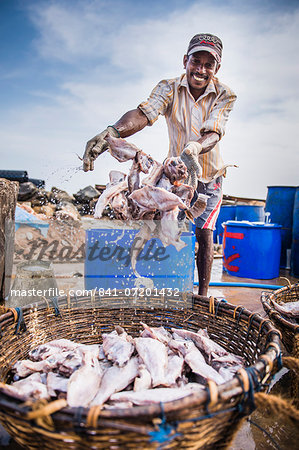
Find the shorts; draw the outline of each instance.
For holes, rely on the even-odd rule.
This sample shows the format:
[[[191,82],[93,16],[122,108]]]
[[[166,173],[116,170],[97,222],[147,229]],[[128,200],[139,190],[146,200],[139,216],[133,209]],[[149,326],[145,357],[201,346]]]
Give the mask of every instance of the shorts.
[[[191,204],[193,204],[197,197],[196,192],[207,195],[209,197],[207,201],[207,206],[205,210],[202,215],[195,219],[195,224],[197,228],[214,230],[216,222],[221,206],[223,193],[222,192],[222,185],[223,177],[221,176],[208,183],[198,182],[197,188],[193,198]]]

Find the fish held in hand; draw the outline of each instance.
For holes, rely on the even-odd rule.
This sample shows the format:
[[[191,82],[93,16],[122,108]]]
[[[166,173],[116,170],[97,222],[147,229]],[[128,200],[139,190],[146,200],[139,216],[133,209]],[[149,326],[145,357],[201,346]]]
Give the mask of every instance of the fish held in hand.
[[[153,210],[168,211],[178,206],[183,209],[186,209],[186,206],[180,198],[176,195],[161,188],[148,185],[142,188],[135,191],[130,194],[129,198],[133,199],[140,206],[149,210]]]
[[[128,180],[124,180],[124,181],[117,183],[119,184],[112,185],[105,189],[98,199],[95,208],[94,218],[101,218],[104,210],[105,208],[115,195],[116,195],[124,191],[128,188],[127,181]]]
[[[182,161],[180,157],[170,157],[165,160],[164,164],[164,173],[169,179],[172,184],[174,184],[174,182],[184,182],[188,176],[188,173],[187,168],[183,161]]]
[[[135,159],[136,153],[141,150],[133,144],[128,142],[124,139],[120,138],[116,138],[112,136],[108,133],[106,137],[105,138],[109,145],[109,150],[110,154],[120,162],[125,162],[129,160]]]

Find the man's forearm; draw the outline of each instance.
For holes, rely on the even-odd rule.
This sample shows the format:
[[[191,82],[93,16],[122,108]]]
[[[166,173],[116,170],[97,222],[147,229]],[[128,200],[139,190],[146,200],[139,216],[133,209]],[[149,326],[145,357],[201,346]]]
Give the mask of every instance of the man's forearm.
[[[215,132],[206,132],[199,140],[198,138],[198,142],[202,145],[202,149],[201,153],[203,154],[208,152],[213,149],[216,144],[219,140],[219,134]]]
[[[121,137],[125,138],[132,135],[141,130],[148,124],[148,120],[144,113],[138,108],[129,111],[122,116],[113,126],[117,129]]]

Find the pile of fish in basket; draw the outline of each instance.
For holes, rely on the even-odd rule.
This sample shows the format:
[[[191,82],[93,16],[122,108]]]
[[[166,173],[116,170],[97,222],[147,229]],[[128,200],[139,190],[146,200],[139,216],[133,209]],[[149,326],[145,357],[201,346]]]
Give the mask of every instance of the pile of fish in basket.
[[[9,310],[0,317],[2,336],[0,342],[0,421],[17,442],[29,448],[157,448],[162,445],[166,448],[213,448],[230,442],[241,418],[249,414],[254,406],[254,391],[264,389],[264,384],[277,370],[277,359],[280,354],[278,333],[269,321],[240,307],[194,295],[186,307],[182,298],[180,307],[171,307],[162,300],[153,299],[150,307],[133,303],[128,308],[128,298],[97,297],[61,298],[50,305],[49,301],[27,306],[20,310]]]

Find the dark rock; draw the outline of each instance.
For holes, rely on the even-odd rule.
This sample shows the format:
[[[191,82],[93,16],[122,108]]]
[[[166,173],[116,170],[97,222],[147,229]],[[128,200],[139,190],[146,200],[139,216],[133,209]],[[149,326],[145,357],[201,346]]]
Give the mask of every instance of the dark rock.
[[[58,204],[63,201],[68,201],[66,202],[72,203],[74,199],[74,197],[70,195],[65,191],[59,189],[55,187],[52,187],[49,200],[50,200],[51,203]]]
[[[88,203],[92,200],[99,197],[100,193],[99,191],[90,185],[78,191],[74,196],[77,202],[82,203]]]
[[[49,201],[49,199],[47,193],[44,189],[38,189],[35,193],[33,198],[31,201],[31,207],[40,206],[46,205]]]
[[[29,200],[33,198],[35,193],[37,192],[37,188],[33,183],[29,182],[19,183],[19,189],[17,201],[25,201]]]

